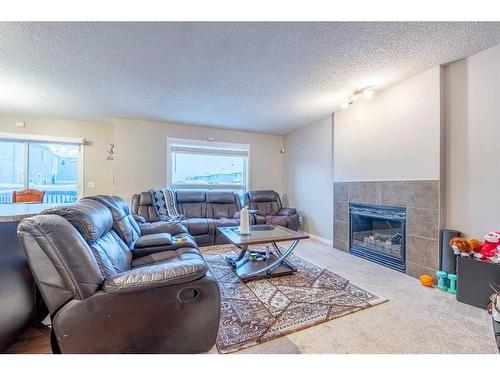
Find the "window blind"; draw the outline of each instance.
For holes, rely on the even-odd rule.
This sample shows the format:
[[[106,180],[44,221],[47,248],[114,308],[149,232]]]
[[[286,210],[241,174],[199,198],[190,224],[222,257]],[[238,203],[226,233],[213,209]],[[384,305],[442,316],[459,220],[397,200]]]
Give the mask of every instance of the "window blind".
[[[233,156],[248,157],[248,150],[231,149],[213,148],[204,147],[204,148],[189,146],[179,145],[171,145],[171,152],[180,153],[190,154],[207,155],[218,155]]]

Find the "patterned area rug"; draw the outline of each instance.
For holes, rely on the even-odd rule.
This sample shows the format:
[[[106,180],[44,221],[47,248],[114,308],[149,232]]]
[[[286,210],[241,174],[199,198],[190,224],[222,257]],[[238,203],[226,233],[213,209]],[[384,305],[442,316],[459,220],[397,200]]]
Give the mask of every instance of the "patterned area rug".
[[[232,245],[207,246],[201,249],[212,273],[219,283],[221,295],[221,312],[220,325],[216,345],[219,353],[231,353],[267,341],[343,316],[363,310],[386,301],[385,300],[352,284],[346,279],[334,273],[316,266],[295,255],[291,255],[287,260],[299,270],[294,274],[242,283],[224,257],[230,255],[236,255],[240,250]]]

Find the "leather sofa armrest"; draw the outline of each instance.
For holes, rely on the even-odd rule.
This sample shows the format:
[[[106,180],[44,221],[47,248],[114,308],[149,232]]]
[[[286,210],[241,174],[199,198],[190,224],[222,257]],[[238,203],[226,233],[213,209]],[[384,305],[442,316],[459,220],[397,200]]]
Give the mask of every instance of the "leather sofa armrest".
[[[289,216],[293,215],[297,213],[297,210],[294,208],[282,208],[278,211],[277,216]]]
[[[143,216],[136,214],[132,214],[133,217],[138,224],[146,223],[147,221]]]
[[[175,235],[184,233],[188,233],[186,227],[178,222],[172,222],[158,221],[153,223],[147,222],[139,225],[140,228],[143,235],[153,234],[160,233],[168,233],[172,235]]]
[[[206,263],[200,259],[194,259],[190,260],[184,260],[176,262],[165,263],[137,268],[121,273],[107,279],[103,285],[103,290],[108,293],[112,293],[117,294],[133,292],[164,286],[182,284],[198,279],[204,276],[208,269]]]

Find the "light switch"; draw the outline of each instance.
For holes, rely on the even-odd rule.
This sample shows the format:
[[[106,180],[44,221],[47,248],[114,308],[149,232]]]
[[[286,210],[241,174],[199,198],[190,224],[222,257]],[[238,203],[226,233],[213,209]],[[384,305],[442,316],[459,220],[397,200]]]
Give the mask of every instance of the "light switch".
[[[88,182],[87,185],[88,188],[95,188],[95,182]]]

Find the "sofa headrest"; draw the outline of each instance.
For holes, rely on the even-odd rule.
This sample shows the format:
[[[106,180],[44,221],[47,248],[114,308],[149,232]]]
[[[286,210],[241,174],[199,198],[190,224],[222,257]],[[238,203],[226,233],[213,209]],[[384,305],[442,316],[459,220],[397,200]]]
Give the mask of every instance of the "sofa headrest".
[[[235,193],[233,192],[224,192],[210,191],[206,193],[206,202],[208,203],[223,204],[232,204],[236,203],[236,199],[238,199]]]
[[[139,205],[142,206],[149,206],[153,204],[152,201],[151,193],[148,191],[144,191],[146,192],[141,192],[139,195]]]
[[[87,197],[81,199],[80,202],[88,200],[95,200],[109,208],[113,213],[118,213],[121,215],[116,217],[119,219],[124,216],[130,214],[130,209],[126,201],[122,198],[118,196],[100,195],[91,196]]]
[[[113,225],[113,220],[110,210],[102,204],[94,200],[88,199],[84,199],[73,205],[56,207],[45,210],[40,214],[54,214],[63,217],[71,223],[83,237],[87,243],[91,244],[101,237],[105,233],[111,230]]]
[[[83,198],[80,202],[91,200],[97,201],[107,207],[111,212],[113,220],[113,228],[129,247],[133,247],[135,243],[141,234],[141,231],[135,220],[130,213],[130,209],[127,203],[123,198],[117,196],[99,195]]]
[[[280,200],[278,195],[275,191],[271,190],[258,190],[256,191],[252,191],[247,193],[250,201],[253,202],[263,202],[276,201]]]
[[[103,196],[105,195],[101,196],[104,197],[106,199],[108,199],[115,204],[116,207],[124,211],[127,215],[130,214],[130,208],[126,200],[118,196]]]
[[[206,199],[206,192],[202,190],[189,190],[185,189],[187,190],[176,190],[176,193],[177,203],[205,203]]]

